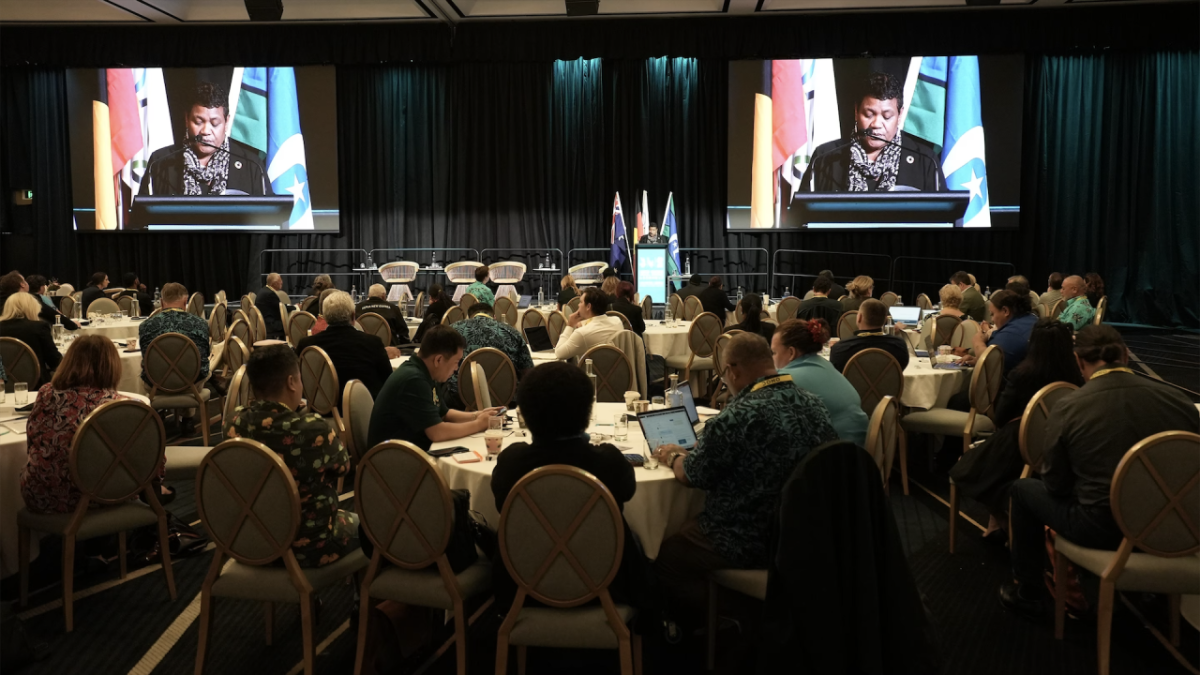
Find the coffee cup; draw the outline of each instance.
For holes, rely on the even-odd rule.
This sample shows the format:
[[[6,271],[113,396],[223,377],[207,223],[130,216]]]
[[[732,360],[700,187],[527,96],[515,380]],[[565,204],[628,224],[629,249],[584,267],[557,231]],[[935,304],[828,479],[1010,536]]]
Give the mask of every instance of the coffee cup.
[[[640,396],[639,392],[633,391],[625,392],[624,397],[628,413],[629,412],[636,412],[636,408],[635,403],[639,400]]]

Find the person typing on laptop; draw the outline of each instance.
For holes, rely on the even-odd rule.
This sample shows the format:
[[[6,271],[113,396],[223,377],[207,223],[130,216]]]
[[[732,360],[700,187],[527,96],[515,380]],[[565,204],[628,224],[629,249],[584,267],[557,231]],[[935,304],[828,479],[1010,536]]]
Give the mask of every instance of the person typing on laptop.
[[[731,568],[753,569],[766,567],[771,514],[785,481],[810,449],[837,438],[827,409],[819,397],[795,386],[790,375],[777,373],[769,344],[760,335],[745,333],[734,337],[727,348],[722,378],[733,393],[727,408],[706,422],[704,433],[690,452],[677,444],[664,444],[654,451],[660,462],[670,468],[682,484],[708,491],[703,512],[662,544],[655,566],[659,581],[671,603],[672,613],[676,616],[704,616],[707,599],[707,575],[711,570]]]

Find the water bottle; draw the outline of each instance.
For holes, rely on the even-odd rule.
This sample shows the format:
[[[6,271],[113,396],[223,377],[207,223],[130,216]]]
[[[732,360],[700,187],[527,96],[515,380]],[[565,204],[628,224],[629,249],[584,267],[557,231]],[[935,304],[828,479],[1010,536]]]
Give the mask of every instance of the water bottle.
[[[356,285],[352,285],[352,289],[350,293],[353,302],[356,304],[358,303],[358,294],[356,289]]]
[[[790,289],[790,287],[785,287],[785,291],[784,292],[783,297],[786,298],[791,296]]]
[[[545,302],[544,291],[542,288],[539,288],[538,293],[538,306],[544,306]]]
[[[585,370],[592,386],[593,394],[593,398],[592,419],[596,419],[596,410],[595,405],[598,395],[598,381],[593,369],[593,360],[588,358],[585,362]]]
[[[743,288],[739,285],[737,288],[737,300],[739,304],[742,300],[744,295]]]
[[[552,267],[551,259],[550,254],[547,253],[543,264],[545,269],[551,269]]]
[[[56,345],[60,345],[63,341],[63,336],[65,330],[61,322],[62,317],[60,314],[56,314],[55,319],[55,323],[52,330],[52,334]]]
[[[990,298],[991,293],[990,288],[990,286],[985,286],[984,296],[986,300],[987,299]]]
[[[682,395],[678,387],[678,374],[673,374],[669,376],[670,381],[669,388],[665,396],[665,404],[667,408],[682,407]]]
[[[430,265],[431,268],[438,268],[439,266],[437,260],[437,253],[435,250],[432,254],[432,261]]]
[[[685,276],[691,277],[690,256],[685,259]]]
[[[507,317],[506,313],[501,312],[499,317],[501,323],[507,325]]]
[[[160,288],[156,286],[154,296],[154,308],[161,308],[161,293]]]
[[[80,301],[75,303],[72,312],[72,319],[76,322],[82,321],[82,302]]]
[[[886,323],[884,329],[884,333],[889,336],[894,335],[895,331],[894,323],[893,319],[890,314],[887,316]]]

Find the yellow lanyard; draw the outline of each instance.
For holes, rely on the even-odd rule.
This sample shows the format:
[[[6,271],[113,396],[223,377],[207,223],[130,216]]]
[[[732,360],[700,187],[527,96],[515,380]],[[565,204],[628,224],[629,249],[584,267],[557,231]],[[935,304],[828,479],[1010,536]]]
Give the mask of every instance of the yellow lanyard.
[[[1097,372],[1090,378],[1093,380],[1106,375],[1116,372],[1121,372],[1130,374],[1134,374],[1133,370],[1127,367],[1117,367],[1108,369]]]
[[[793,381],[792,375],[778,375],[767,379],[754,385],[750,391],[752,393],[769,386],[772,386],[776,384],[787,382],[789,383]]]

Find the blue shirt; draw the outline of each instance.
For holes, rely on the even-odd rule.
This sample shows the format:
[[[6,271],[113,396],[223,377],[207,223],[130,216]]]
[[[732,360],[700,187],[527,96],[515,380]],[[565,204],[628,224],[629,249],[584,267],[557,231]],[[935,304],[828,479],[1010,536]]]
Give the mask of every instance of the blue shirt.
[[[1036,314],[1030,313],[1012,319],[1001,328],[993,331],[988,340],[988,346],[997,345],[1004,351],[1005,365],[1005,372],[1010,373],[1024,359],[1028,349],[1028,344],[1032,329],[1039,319]]]
[[[851,383],[828,361],[817,353],[800,356],[778,371],[792,376],[795,386],[817,395],[823,402],[830,416],[832,425],[839,438],[865,447],[869,418],[861,406],[861,398]]]

